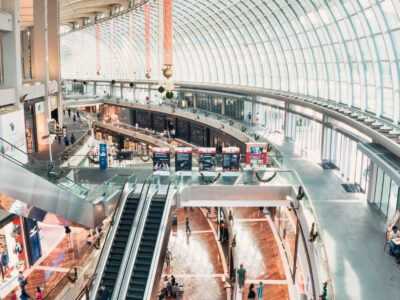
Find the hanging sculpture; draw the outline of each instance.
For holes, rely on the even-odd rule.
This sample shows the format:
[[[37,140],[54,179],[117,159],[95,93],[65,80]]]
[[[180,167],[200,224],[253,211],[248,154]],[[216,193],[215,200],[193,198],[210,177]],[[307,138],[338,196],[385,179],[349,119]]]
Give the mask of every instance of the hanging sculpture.
[[[151,78],[150,58],[150,6],[151,5],[147,4],[144,6],[145,14],[145,39],[146,59],[146,78],[149,79]]]
[[[100,35],[99,24],[96,24],[96,72],[99,77],[100,74]]]
[[[165,67],[163,70],[163,74],[168,80],[173,74],[172,68],[173,62],[173,49],[172,18],[172,0],[164,0],[163,4],[163,12],[164,34],[164,45],[163,49],[164,59],[163,63]]]

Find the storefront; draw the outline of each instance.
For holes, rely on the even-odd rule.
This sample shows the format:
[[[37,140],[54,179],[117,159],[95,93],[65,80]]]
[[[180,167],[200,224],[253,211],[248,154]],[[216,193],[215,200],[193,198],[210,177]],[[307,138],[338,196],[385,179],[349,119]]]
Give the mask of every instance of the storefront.
[[[26,246],[24,231],[22,224],[22,217],[18,216],[4,226],[0,228],[0,253],[1,257],[0,274],[2,280],[0,282],[0,291],[18,277],[19,271],[24,271],[28,268]],[[6,295],[1,295],[1,291],[0,296],[4,297]]]

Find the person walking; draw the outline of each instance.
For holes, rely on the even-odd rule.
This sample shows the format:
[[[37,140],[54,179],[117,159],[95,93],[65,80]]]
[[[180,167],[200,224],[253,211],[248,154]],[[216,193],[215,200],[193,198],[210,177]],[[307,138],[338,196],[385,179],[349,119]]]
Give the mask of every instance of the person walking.
[[[25,291],[25,286],[26,286],[28,282],[27,281],[23,275],[23,273],[21,270],[19,273],[18,281],[22,291]]]
[[[103,285],[101,285],[100,287],[99,296],[100,294],[100,299],[103,300],[109,300],[110,298],[110,291],[106,289],[107,288]]]
[[[74,113],[73,120],[74,124],[76,121],[76,115]]]
[[[191,234],[190,223],[189,222],[189,218],[186,218],[186,232],[187,234]]]
[[[28,293],[24,290],[21,291],[20,299],[23,300],[29,300],[27,299],[32,298],[27,294]]]
[[[71,137],[70,142],[71,140],[71,145],[73,145],[76,141],[76,139],[74,135],[72,133]]]
[[[243,264],[241,264],[239,270],[237,270],[239,286],[240,290],[242,290],[243,289],[246,278],[246,271],[243,267]]]
[[[70,244],[71,240],[71,232],[72,232],[69,226],[64,226],[65,228],[65,233],[67,236],[67,240]]]
[[[169,249],[167,247],[166,252],[166,256],[167,268],[170,268],[170,264],[172,256],[172,255]]]
[[[42,290],[38,287],[36,287],[36,300],[42,300],[43,298],[41,291]]]
[[[263,299],[263,295],[264,287],[262,282],[260,280],[259,286],[257,288],[257,300],[261,300]]]
[[[68,108],[68,113],[69,119],[71,116],[71,110],[72,109]]]
[[[57,137],[59,145],[61,145],[61,140],[62,142],[61,138],[61,135],[57,135]]]
[[[173,284],[173,292],[175,293],[176,299],[177,300],[179,300],[180,294],[180,289],[178,284],[177,282],[174,286]]]
[[[69,137],[66,135],[64,138],[64,142],[66,147],[68,147],[70,143]]]
[[[249,288],[248,300],[249,299],[255,299],[256,297],[256,295],[254,289],[254,284],[251,284]]]
[[[17,296],[15,291],[12,291],[11,293],[10,300],[17,300]]]

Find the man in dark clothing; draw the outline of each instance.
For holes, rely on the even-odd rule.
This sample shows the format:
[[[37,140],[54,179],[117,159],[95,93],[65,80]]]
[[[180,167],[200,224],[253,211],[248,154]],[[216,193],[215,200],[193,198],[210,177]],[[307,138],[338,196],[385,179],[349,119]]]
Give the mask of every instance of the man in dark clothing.
[[[189,234],[191,233],[190,224],[189,225],[189,220],[190,219],[186,218],[186,233]]]
[[[71,116],[71,109],[69,107],[68,112],[69,119]]]
[[[72,133],[71,138],[70,140],[72,145],[76,142],[76,139],[74,135]]]
[[[68,136],[65,136],[64,140],[66,148],[67,146],[68,148],[70,141]]]
[[[101,285],[99,293],[100,297],[101,300],[109,300],[110,298],[110,292],[106,289],[104,285]]]

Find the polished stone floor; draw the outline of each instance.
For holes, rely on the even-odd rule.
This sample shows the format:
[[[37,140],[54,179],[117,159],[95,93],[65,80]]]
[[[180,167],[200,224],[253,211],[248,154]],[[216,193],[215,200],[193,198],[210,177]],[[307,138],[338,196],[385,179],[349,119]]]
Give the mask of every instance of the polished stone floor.
[[[186,210],[182,208],[177,210],[178,221],[178,225],[173,227],[169,241],[168,246],[172,254],[171,268],[167,268],[166,263],[164,265],[162,278],[166,275],[175,275],[177,282],[184,282],[184,292],[179,299],[194,299],[199,300],[214,299],[212,300],[226,299],[226,293],[222,279],[224,272],[222,263],[222,259],[219,253],[217,243],[211,227],[202,211],[198,207],[191,211],[188,207]],[[189,216],[190,226],[192,231],[190,235],[186,235],[185,218]],[[161,279],[159,289],[163,288]]]
[[[345,181],[336,170],[324,170],[318,165],[309,161],[305,158],[306,154],[297,147],[292,142],[282,139],[282,135],[272,134],[267,137],[276,144],[285,157],[284,162],[285,167],[296,170],[300,176],[312,200],[319,222],[322,227],[322,235],[324,239],[335,292],[335,298],[339,300],[346,299],[360,300],[399,299],[399,289],[400,267],[388,253],[388,250],[384,251],[385,235],[385,221],[359,194],[347,193],[341,185]]]
[[[78,271],[88,263],[88,258],[94,250],[93,247],[89,249],[86,240],[88,234],[88,230],[80,228],[72,228],[71,241],[68,240],[67,236],[63,233],[64,236],[58,244],[47,256],[39,260],[29,271],[28,269],[26,278],[28,282],[26,289],[27,293],[33,298],[35,295],[36,287],[40,287],[42,290],[43,296],[53,300],[56,294],[57,296],[68,283],[66,276],[72,267],[78,267]],[[13,286],[18,286],[14,289],[19,295],[19,287],[17,281]],[[9,299],[10,295],[9,295],[4,299]]]
[[[246,270],[247,277],[245,286],[242,292],[237,296],[247,299],[250,284],[253,283],[256,287],[261,280],[264,284],[264,299],[275,300],[284,300],[289,299],[289,291],[286,279],[286,275],[281,256],[278,246],[271,228],[265,216],[261,213],[259,209],[255,208],[233,208],[233,217],[235,225],[237,245],[235,250],[238,262],[243,265]]]

